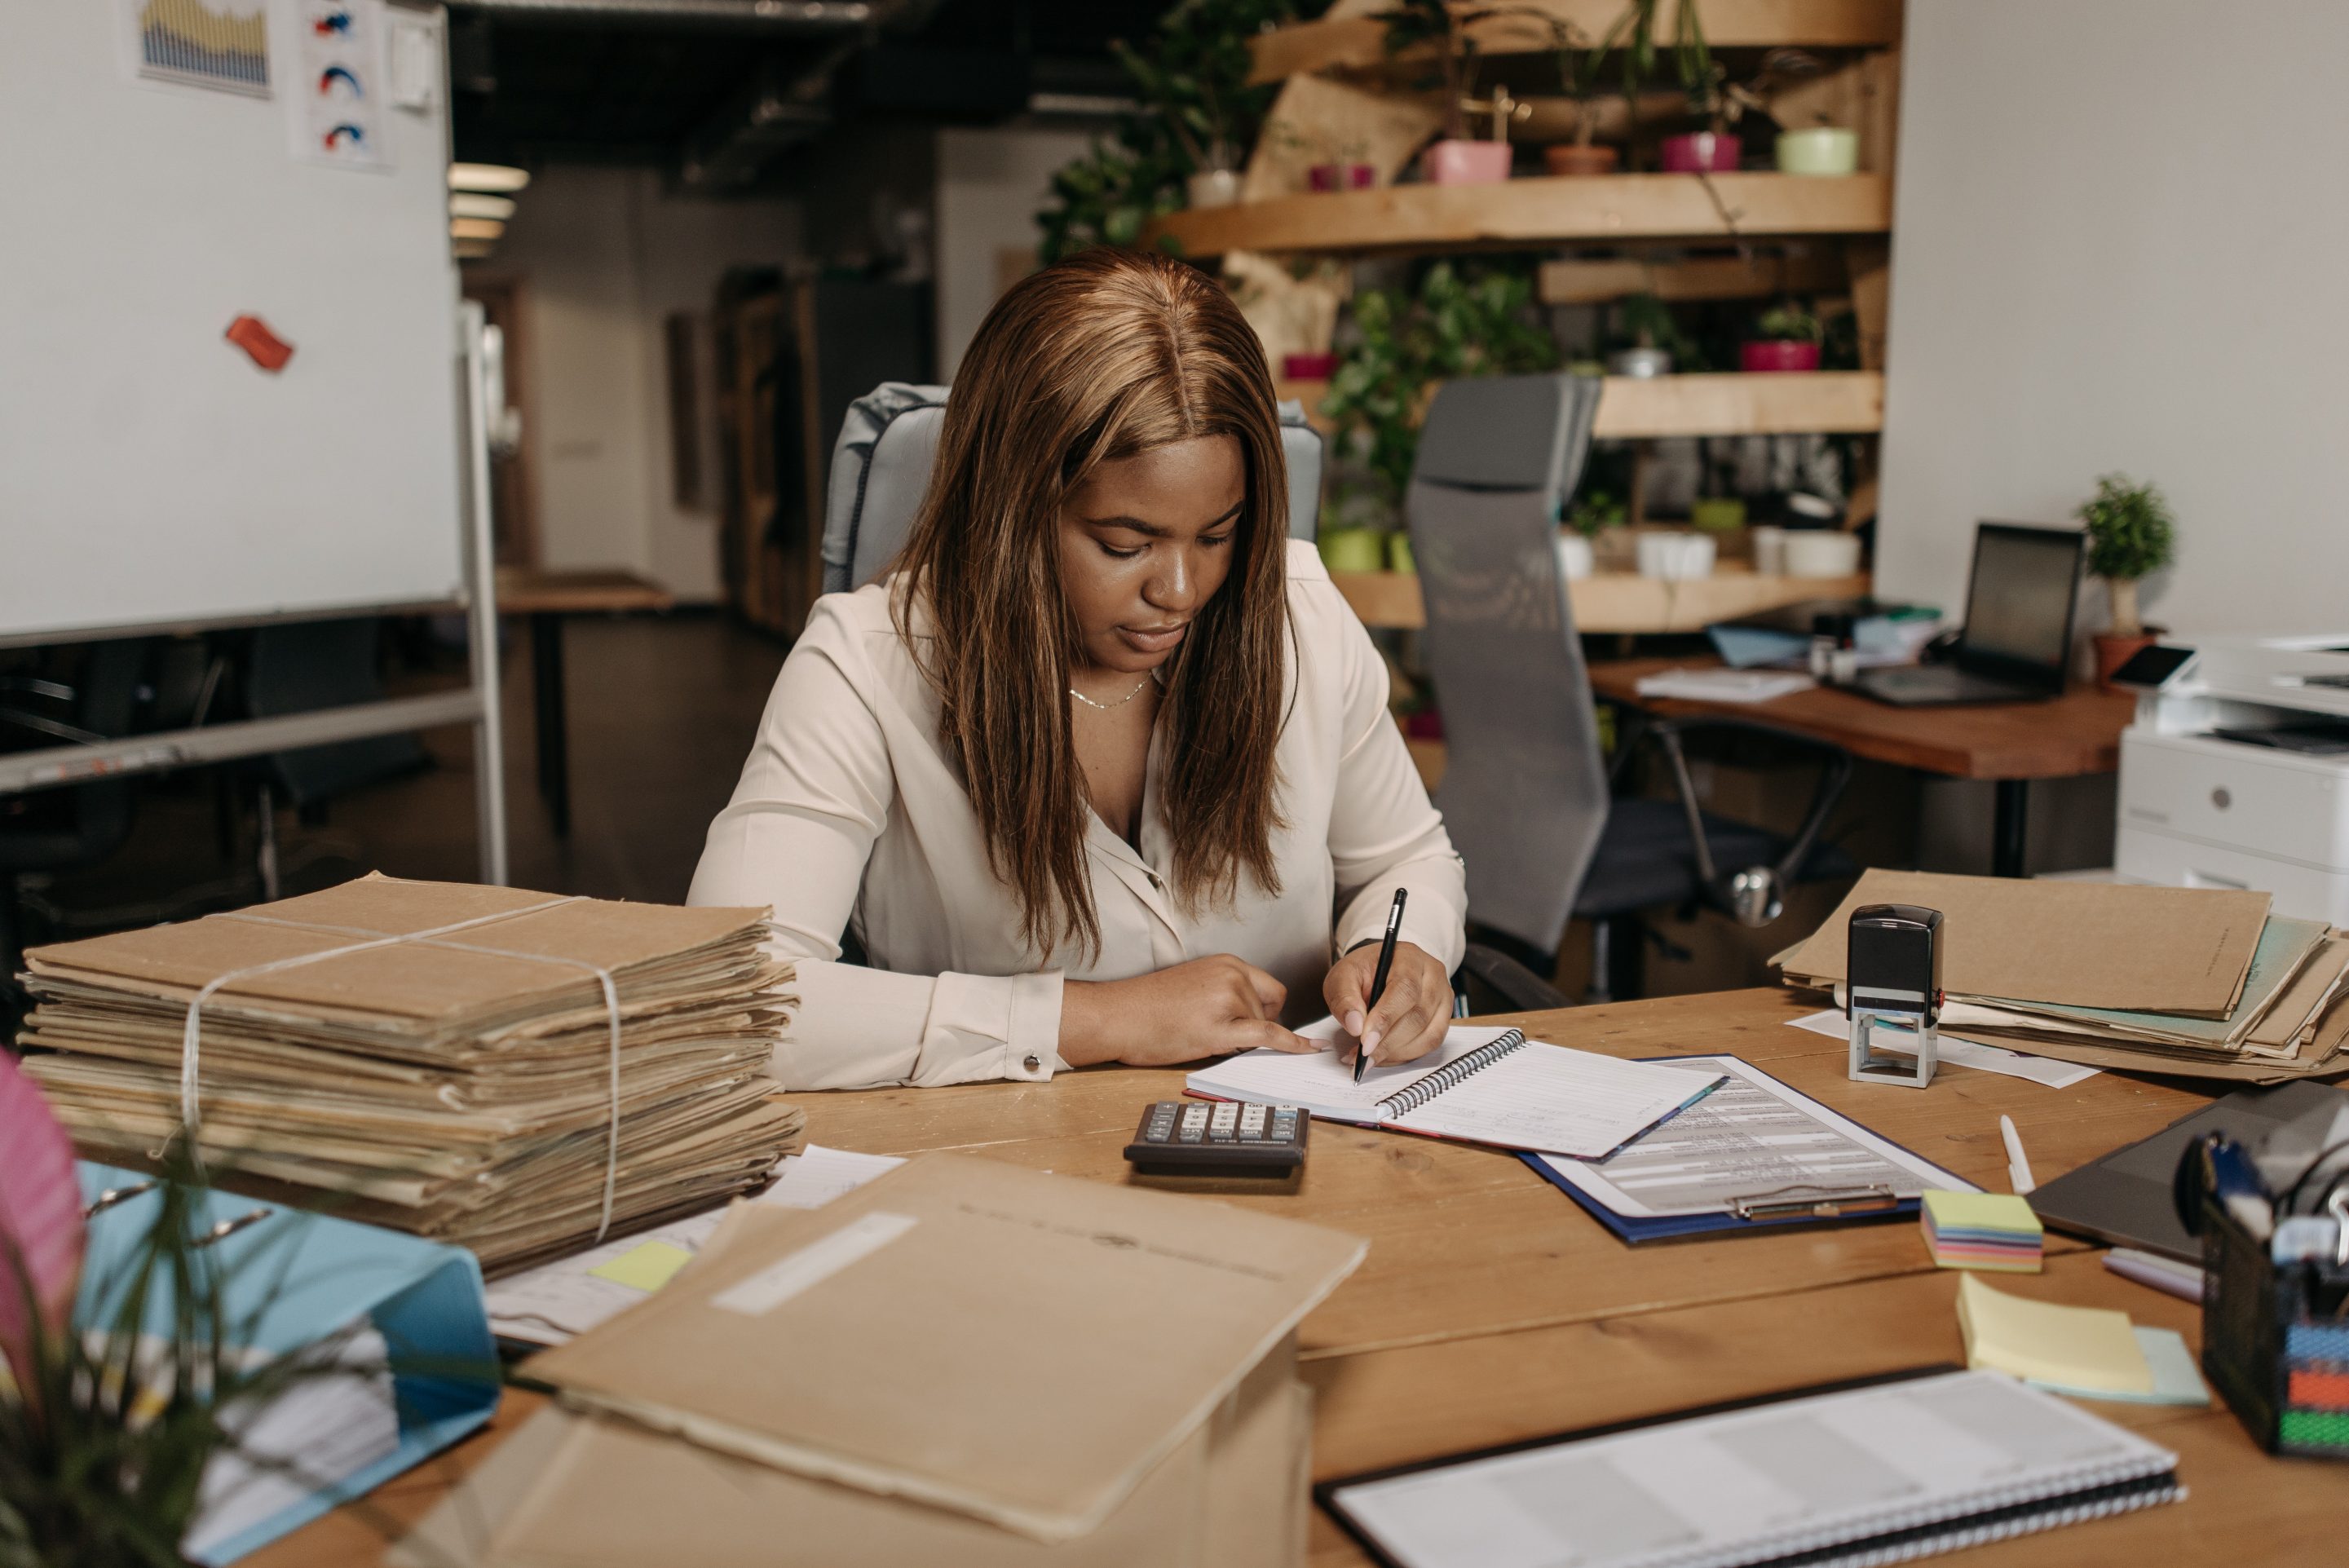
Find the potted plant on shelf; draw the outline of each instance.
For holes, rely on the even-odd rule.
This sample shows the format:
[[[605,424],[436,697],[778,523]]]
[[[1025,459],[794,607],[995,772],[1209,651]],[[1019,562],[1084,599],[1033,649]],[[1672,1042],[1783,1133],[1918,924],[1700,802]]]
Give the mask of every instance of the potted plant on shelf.
[[[1561,81],[1566,94],[1574,104],[1574,133],[1571,141],[1553,144],[1545,149],[1544,159],[1547,172],[1555,176],[1588,176],[1613,173],[1620,161],[1618,149],[1595,142],[1599,114],[1599,78],[1607,56],[1607,46],[1585,48],[1571,24],[1554,19],[1551,24]],[[1626,106],[1636,101],[1631,91],[1626,90]]]
[[[1667,306],[1651,292],[1627,296],[1615,306],[1611,317],[1616,346],[1606,360],[1609,374],[1643,379],[1671,373],[1677,361],[1687,364],[1693,349]]]
[[[1528,118],[1531,107],[1514,99],[1506,87],[1496,87],[1488,100],[1475,98],[1478,49],[1471,28],[1495,16],[1515,14],[1514,6],[1456,10],[1442,0],[1402,0],[1402,4],[1374,15],[1384,26],[1384,47],[1391,56],[1433,45],[1440,67],[1439,86],[1444,117],[1444,134],[1422,153],[1422,176],[1432,184],[1499,183],[1508,179],[1512,153],[1506,136],[1508,123]],[[1473,113],[1491,113],[1494,131],[1490,140],[1473,139],[1469,116]]]
[[[1578,495],[1557,537],[1556,547],[1562,574],[1569,582],[1591,576],[1596,569],[1596,540],[1605,529],[1622,527],[1628,515],[1623,502],[1606,489],[1588,489]]]
[[[2109,691],[2113,673],[2129,658],[2157,639],[2141,622],[2137,589],[2140,579],[2172,564],[2175,549],[2175,520],[2167,502],[2154,483],[2136,483],[2121,473],[2100,476],[2095,495],[2079,507],[2076,514],[2089,536],[2088,570],[2106,580],[2110,604],[2110,628],[2095,636],[2099,681]]]
[[[1817,317],[1790,303],[1773,307],[1759,318],[1752,337],[1741,346],[1741,369],[1746,372],[1769,373],[1816,371],[1825,331]]]

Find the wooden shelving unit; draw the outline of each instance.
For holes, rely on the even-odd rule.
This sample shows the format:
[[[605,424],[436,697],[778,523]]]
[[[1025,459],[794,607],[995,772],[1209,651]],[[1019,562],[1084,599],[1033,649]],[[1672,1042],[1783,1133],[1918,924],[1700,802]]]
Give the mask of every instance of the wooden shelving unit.
[[[1592,432],[1599,439],[1640,439],[1669,436],[1875,432],[1881,428],[1885,378],[1878,371],[1777,374],[1715,373],[1682,374],[1650,379],[1606,378]],[[1309,420],[1326,433],[1330,427],[1319,410],[1328,382],[1278,381],[1275,390],[1281,399],[1303,401]]]
[[[1885,47],[1898,44],[1901,32],[1901,0],[1702,0],[1700,16],[1706,39],[1715,48],[1753,47]],[[1254,80],[1264,83],[1323,69],[1375,69],[1388,64],[1381,24],[1367,16],[1297,24],[1268,32],[1253,41]],[[1601,37],[1621,12],[1623,0],[1516,0],[1504,15],[1488,17],[1470,30],[1482,54],[1547,53],[1553,46],[1545,17],[1567,23],[1585,40]],[[1674,7],[1667,4],[1658,22],[1657,36],[1672,36]]]
[[[1335,254],[1428,253],[1627,241],[1880,234],[1890,228],[1889,182],[1882,174],[1814,177],[1757,171],[1712,174],[1635,174],[1578,178],[1525,178],[1490,185],[1414,184],[1350,192],[1291,195],[1264,202],[1185,211],[1161,219],[1142,238],[1146,246],[1169,239],[1192,259],[1234,252]]]
[[[1763,576],[1747,570],[1722,569],[1706,578],[1670,582],[1623,573],[1600,573],[1568,584],[1577,632],[1588,634],[1670,634],[1700,632],[1708,625],[1808,600],[1864,597],[1870,589],[1866,574],[1837,577]],[[1415,575],[1397,572],[1331,573],[1332,581],[1367,627],[1413,630],[1425,625],[1424,610]]]

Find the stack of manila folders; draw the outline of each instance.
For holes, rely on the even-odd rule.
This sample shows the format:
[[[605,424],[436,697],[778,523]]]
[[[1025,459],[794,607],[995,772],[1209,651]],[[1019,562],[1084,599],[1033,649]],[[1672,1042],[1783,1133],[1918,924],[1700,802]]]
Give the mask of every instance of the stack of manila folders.
[[[2275,916],[2269,894],[2252,891],[1982,877],[1870,869],[1817,932],[1773,959],[1790,985],[1838,993],[1847,978],[1847,927],[1855,908],[1899,902],[1940,909],[1943,916],[1943,1031],[1963,1038],[2092,1066],[2271,1084],[2349,1073],[2349,936],[2322,921]]]
[[[804,1113],[778,1102],[765,1068],[792,1004],[791,968],[766,954],[767,911],[617,903],[512,889],[367,877],[326,891],[234,913],[38,949],[26,955],[35,1007],[19,1039],[31,1074],[86,1157],[136,1167],[184,1126],[195,1125],[202,1157],[220,1185],[464,1246],[492,1273],[715,1206],[769,1179],[780,1158],[799,1145]]]
[[[1044,1174],[973,1157],[932,1153],[887,1169],[816,1209],[740,1203],[681,1272],[642,1302],[527,1365],[562,1397],[522,1425],[388,1559],[407,1568],[636,1568],[653,1563],[715,1568],[949,1563],[984,1568],[1047,1562],[1068,1568],[1292,1568],[1306,1552],[1309,1401],[1296,1375],[1296,1324],[1360,1263],[1367,1243],[1339,1232],[1186,1197]]]

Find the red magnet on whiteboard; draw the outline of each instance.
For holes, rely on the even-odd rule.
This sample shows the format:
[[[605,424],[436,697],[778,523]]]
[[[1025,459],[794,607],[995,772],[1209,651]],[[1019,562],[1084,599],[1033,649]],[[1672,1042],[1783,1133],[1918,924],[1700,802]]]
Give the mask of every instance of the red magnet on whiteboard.
[[[273,373],[280,371],[295,353],[294,347],[279,337],[257,317],[243,314],[231,323],[224,335],[228,341],[243,349],[260,369]]]

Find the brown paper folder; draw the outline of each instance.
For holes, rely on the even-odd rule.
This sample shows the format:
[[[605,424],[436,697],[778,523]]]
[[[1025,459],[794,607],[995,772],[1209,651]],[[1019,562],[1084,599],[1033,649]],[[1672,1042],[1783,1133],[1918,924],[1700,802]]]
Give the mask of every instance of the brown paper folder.
[[[1191,1198],[1045,1175],[977,1158],[930,1154],[816,1211],[752,1209],[733,1217],[726,1246],[637,1308],[530,1365],[571,1401],[806,1477],[957,1511],[1048,1542],[1093,1532],[1360,1262],[1367,1244],[1353,1237]]]
[[[1049,1545],[959,1514],[812,1480],[648,1431],[616,1418],[550,1407],[529,1421],[387,1556],[393,1568],[890,1568],[935,1563],[968,1568],[1292,1568],[1303,1559],[1307,1529],[1310,1394],[1293,1380],[1294,1355],[1284,1345],[1147,1474],[1096,1531]]]
[[[2249,891],[1998,878],[1868,869],[1824,926],[1775,960],[1789,978],[1837,982],[1847,978],[1848,921],[1855,908],[1878,902],[1922,905],[1943,912],[1943,984],[1949,994],[2222,1018],[2233,1012],[2268,915],[2271,895]]]

